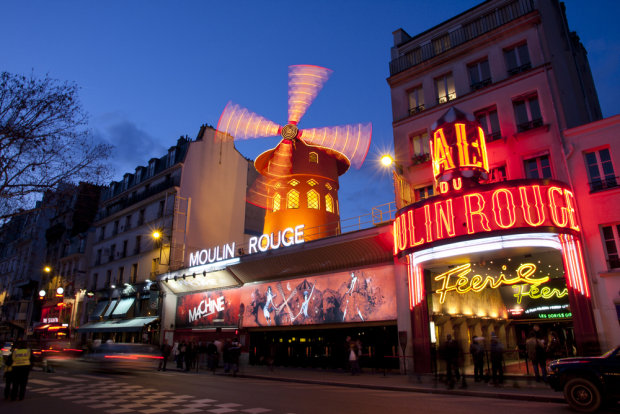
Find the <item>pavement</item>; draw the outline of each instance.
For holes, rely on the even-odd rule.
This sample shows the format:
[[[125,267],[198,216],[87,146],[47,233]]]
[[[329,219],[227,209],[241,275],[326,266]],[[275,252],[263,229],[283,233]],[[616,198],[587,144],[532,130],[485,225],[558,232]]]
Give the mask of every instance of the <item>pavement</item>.
[[[237,377],[254,378],[268,380],[347,387],[409,392],[440,394],[521,400],[526,399],[531,401],[561,403],[565,403],[562,393],[553,391],[545,382],[536,382],[533,377],[521,375],[505,375],[504,383],[497,387],[489,383],[483,382],[475,382],[472,377],[467,376],[464,383],[460,381],[454,388],[449,389],[441,377],[433,375],[407,375],[394,372],[375,371],[367,369],[358,375],[351,375],[348,371],[309,368],[274,367],[273,369],[263,365],[242,365]],[[225,375],[223,371],[219,370],[216,374]]]

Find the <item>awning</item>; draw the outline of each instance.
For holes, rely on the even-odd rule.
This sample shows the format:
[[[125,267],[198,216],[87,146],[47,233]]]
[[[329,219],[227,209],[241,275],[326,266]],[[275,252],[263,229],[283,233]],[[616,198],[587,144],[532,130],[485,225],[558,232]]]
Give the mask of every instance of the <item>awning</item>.
[[[114,300],[111,300],[109,305],[105,312],[104,317],[104,318],[108,318],[112,313],[118,303],[118,300],[112,299]]]
[[[122,317],[126,315],[131,308],[136,298],[132,297],[128,297],[130,298],[125,298],[121,299],[114,309],[111,315],[113,317]]]
[[[81,333],[94,332],[139,332],[147,325],[156,321],[159,317],[140,317],[138,318],[115,320],[111,320],[100,322],[87,323],[78,328],[77,331]]]
[[[96,304],[96,306],[91,314],[90,313],[89,319],[92,320],[99,320],[104,310],[109,302],[106,300],[102,300]]]

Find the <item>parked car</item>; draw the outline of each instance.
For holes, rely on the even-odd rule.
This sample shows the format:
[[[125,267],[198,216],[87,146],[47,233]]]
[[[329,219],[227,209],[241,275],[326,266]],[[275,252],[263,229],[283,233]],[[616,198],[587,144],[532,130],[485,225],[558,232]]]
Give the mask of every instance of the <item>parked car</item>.
[[[5,342],[2,347],[1,350],[1,354],[3,358],[7,358],[10,355],[13,344],[13,342]]]
[[[573,409],[580,412],[589,413],[597,411],[603,403],[617,403],[620,399],[620,345],[598,357],[579,357],[558,359],[550,362],[547,366],[549,384],[555,391],[563,391],[565,399]]]
[[[104,343],[94,348],[89,354],[85,355],[83,360],[91,364],[95,369],[129,372],[136,370],[153,370],[157,368],[159,361],[163,358],[158,347],[154,345],[135,343]]]

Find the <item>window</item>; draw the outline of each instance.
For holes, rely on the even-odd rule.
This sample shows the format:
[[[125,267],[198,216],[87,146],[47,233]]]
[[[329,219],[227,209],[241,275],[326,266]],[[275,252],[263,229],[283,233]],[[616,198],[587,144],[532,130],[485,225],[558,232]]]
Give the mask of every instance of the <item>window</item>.
[[[113,224],[113,229],[112,234],[113,236],[117,234],[119,230],[119,220],[115,220]]]
[[[606,251],[607,259],[609,269],[620,268],[620,257],[619,253],[620,249],[620,222],[612,225],[602,227],[602,234],[605,247]]]
[[[135,284],[137,280],[138,267],[138,263],[134,263],[133,265],[132,263],[130,274],[130,279],[129,283],[131,284]]]
[[[438,104],[443,104],[455,99],[456,99],[456,94],[454,80],[452,73],[443,76],[435,79],[435,83],[437,95]]]
[[[125,223],[124,230],[128,230],[131,229],[131,215],[127,215],[125,219]]]
[[[491,142],[502,138],[501,133],[498,117],[497,111],[496,107],[492,107],[476,112],[475,114],[476,118],[481,125],[485,133],[485,142]]]
[[[442,36],[432,40],[433,49],[435,53],[435,55],[437,55],[449,49],[451,45],[450,44],[450,34],[446,34]]]
[[[281,198],[280,194],[276,193],[273,199],[273,212],[279,211],[281,208]]]
[[[523,132],[543,125],[543,121],[537,96],[535,94],[527,97],[518,99],[513,101],[513,105],[517,127],[517,132]]]
[[[109,253],[108,261],[113,261],[115,256],[116,249],[116,245],[114,244],[112,244],[110,248],[110,255]]]
[[[332,190],[333,187],[328,183],[326,183],[325,186],[328,190]]]
[[[307,194],[307,205],[309,209],[319,209],[320,207],[320,201],[319,203],[320,198],[319,193],[314,190],[310,190]]]
[[[475,63],[468,65],[468,69],[470,80],[470,85],[472,90],[476,90],[491,84],[491,77],[489,64],[488,59],[486,59]]]
[[[425,109],[424,104],[424,98],[422,86],[418,86],[408,92],[409,108],[409,115],[412,115],[424,110]]]
[[[299,181],[295,179],[293,179],[288,182],[288,184],[289,184],[293,187],[297,186],[299,183]]]
[[[97,289],[98,277],[98,273],[94,273],[92,279],[91,287],[90,290],[94,290],[93,291]]]
[[[520,44],[522,45],[515,46],[509,49],[504,50],[504,56],[507,70],[509,75],[514,75],[529,69],[531,68],[531,64],[527,44]]]
[[[312,187],[318,185],[318,182],[316,180],[312,179],[311,179],[307,181],[307,184]]]
[[[610,152],[608,148],[598,150],[585,153],[585,158],[590,184],[590,188],[591,192],[601,191],[605,189],[617,187],[618,183],[614,170],[610,155]]]
[[[104,239],[105,231],[105,226],[103,226],[99,228],[99,232],[98,241],[102,241]]]
[[[140,225],[144,224],[145,214],[145,209],[140,209],[139,212],[138,225]]]
[[[415,194],[417,202],[418,201],[423,200],[432,196],[433,194],[433,185],[428,186],[415,189]]]
[[[309,162],[312,163],[318,163],[318,153],[314,152],[310,152],[309,155]]]
[[[410,137],[411,154],[412,160],[414,165],[430,160],[430,138],[428,132],[425,130],[419,132],[415,134]]]
[[[141,235],[137,235],[135,241],[134,254],[139,254],[141,250]]]
[[[95,261],[95,265],[100,265],[101,263],[102,253],[102,249],[98,249],[97,252]]]
[[[124,282],[124,267],[119,267],[118,272],[117,284],[118,286],[122,286]]]
[[[121,253],[121,257],[126,257],[127,253],[128,240],[124,240],[123,243],[122,251]]]
[[[111,286],[111,276],[112,272],[111,270],[107,270],[106,275],[106,286],[109,287]]]
[[[538,157],[529,159],[524,161],[525,172],[526,178],[535,178],[539,179],[546,178],[552,178],[551,167],[549,157],[548,155]]]
[[[489,173],[489,177],[487,181],[489,183],[499,182],[507,180],[506,170],[506,166],[502,164],[502,166],[491,168]]]
[[[332,213],[334,212],[334,205],[332,196],[328,194],[328,195],[325,196],[325,201],[326,211]]]
[[[295,190],[291,190],[287,195],[287,208],[290,209],[295,209],[299,208],[299,192]]]
[[[176,147],[175,149],[174,147],[170,149],[168,153],[168,167],[170,167],[175,164]]]
[[[159,203],[158,213],[158,217],[162,217],[164,213],[165,203],[164,199],[163,201],[162,199]]]

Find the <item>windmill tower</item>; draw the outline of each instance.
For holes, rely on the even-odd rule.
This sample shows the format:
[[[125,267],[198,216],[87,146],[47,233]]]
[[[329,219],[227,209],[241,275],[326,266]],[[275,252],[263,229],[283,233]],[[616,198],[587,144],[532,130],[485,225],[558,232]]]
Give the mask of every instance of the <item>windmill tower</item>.
[[[250,139],[280,135],[282,139],[276,147],[263,153],[256,158],[254,165],[261,176],[249,187],[246,201],[266,209],[264,234],[274,233],[303,224],[305,241],[339,234],[340,229],[338,198],[339,176],[345,173],[351,165],[358,168],[363,164],[370,144],[372,128],[370,123],[300,130],[297,125],[331,73],[329,69],[308,65],[289,66],[288,123],[282,126],[235,104],[229,102],[220,118],[217,129],[216,138]]]

